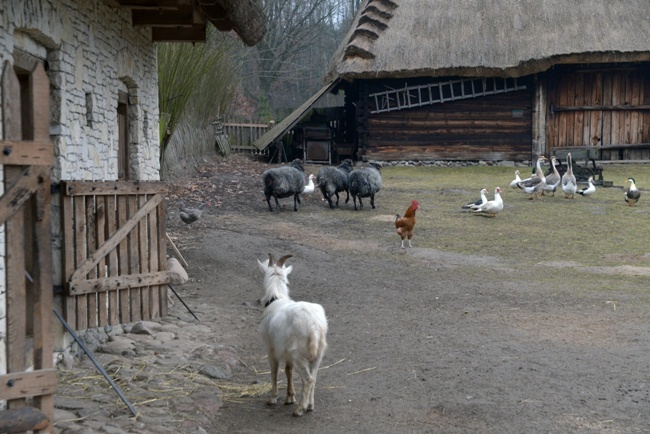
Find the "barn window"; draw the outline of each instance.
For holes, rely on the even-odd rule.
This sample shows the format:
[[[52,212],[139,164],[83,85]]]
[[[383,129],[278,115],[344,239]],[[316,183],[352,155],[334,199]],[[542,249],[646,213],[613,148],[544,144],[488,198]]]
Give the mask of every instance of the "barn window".
[[[117,113],[118,123],[118,179],[123,180],[129,179],[129,128],[128,105],[128,93],[119,90],[118,97]]]

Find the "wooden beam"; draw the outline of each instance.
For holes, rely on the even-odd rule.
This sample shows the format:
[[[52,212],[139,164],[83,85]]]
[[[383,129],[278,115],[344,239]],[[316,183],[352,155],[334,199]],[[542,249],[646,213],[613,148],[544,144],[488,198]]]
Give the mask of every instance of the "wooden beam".
[[[157,12],[136,9],[132,10],[132,22],[134,27],[165,26],[189,26],[205,24],[206,20],[205,16],[202,12],[195,9],[184,8],[177,11],[166,11],[162,10]]]
[[[7,182],[6,188],[8,189],[0,199],[0,224],[4,223],[18,212],[26,201],[32,196],[44,179],[49,176],[49,167],[41,166],[28,166],[15,178],[11,182]]]
[[[177,10],[184,7],[189,7],[192,5],[191,0],[104,0],[104,3],[114,8],[129,9],[138,9],[161,10]]]
[[[135,274],[120,276],[72,281],[68,283],[68,295],[72,296],[77,295],[99,292],[103,292],[155,285],[161,285],[171,283],[171,279],[167,271],[153,273]]]
[[[622,110],[626,111],[633,110],[650,110],[650,105],[617,105],[613,106],[568,106],[564,107],[552,106],[552,112],[571,111],[613,111]]]
[[[43,165],[50,166],[54,163],[53,146],[49,141],[15,141],[7,140],[2,142],[2,149],[0,149],[0,164],[5,165]]]
[[[113,195],[136,194],[159,194],[166,193],[168,188],[166,182],[156,181],[103,181],[99,182],[87,181],[63,181],[63,190],[66,196],[97,195]]]
[[[193,26],[191,27],[152,27],[152,42],[205,42],[207,37],[206,26],[197,27]]]
[[[57,379],[56,369],[44,369],[29,372],[20,372],[0,375],[0,395],[4,399],[10,400],[14,399],[52,394],[56,393]]]

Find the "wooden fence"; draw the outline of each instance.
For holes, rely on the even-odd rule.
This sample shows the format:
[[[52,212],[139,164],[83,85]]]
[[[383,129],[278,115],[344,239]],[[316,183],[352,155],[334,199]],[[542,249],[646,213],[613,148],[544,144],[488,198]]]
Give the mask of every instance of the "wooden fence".
[[[51,432],[54,412],[54,397],[57,381],[56,371],[53,366],[53,340],[51,325],[53,316],[52,261],[51,241],[52,237],[51,218],[50,168],[55,158],[49,135],[49,82],[42,63],[38,62],[27,72],[21,72],[20,80],[12,64],[7,61],[3,64],[2,83],[3,139],[0,143],[0,163],[4,171],[4,193],[0,199],[0,224],[5,224],[6,315],[6,349],[6,374],[0,376],[0,399],[6,400],[8,409],[0,411],[0,432]]]
[[[165,222],[166,218],[164,197],[168,187],[161,182],[117,181],[99,182],[65,181],[63,185],[64,264],[66,280],[65,317],[76,330],[157,318],[166,315],[168,307],[167,285],[170,281],[166,268]]]
[[[263,154],[268,155],[268,148],[261,151],[254,147],[252,144],[268,131],[274,125],[272,123],[267,124],[259,122],[255,123],[237,122],[232,122],[226,121],[221,124],[223,133],[225,133],[229,140],[230,146],[233,152],[242,153]]]

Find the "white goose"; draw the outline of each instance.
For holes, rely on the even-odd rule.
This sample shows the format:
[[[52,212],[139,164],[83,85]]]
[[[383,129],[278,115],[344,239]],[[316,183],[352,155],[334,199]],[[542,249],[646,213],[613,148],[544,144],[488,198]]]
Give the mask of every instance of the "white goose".
[[[625,198],[626,206],[634,207],[638,201],[640,197],[640,192],[636,186],[634,178],[630,178],[625,182],[631,184],[628,190],[625,194]]]
[[[551,192],[553,197],[554,196],[558,186],[561,181],[561,177],[555,166],[557,161],[555,156],[551,157],[552,174],[546,175],[545,180],[545,184],[542,188],[542,196],[544,196],[546,192]]]
[[[466,204],[461,207],[462,209],[466,210],[473,209],[478,206],[482,205],[488,201],[486,195],[488,191],[485,188],[481,190],[480,195],[480,199],[477,200]]]
[[[503,209],[504,205],[503,201],[500,195],[501,189],[496,186],[494,194],[494,199],[489,201],[482,205],[472,209],[473,212],[479,213],[485,213],[492,217],[496,217],[497,213],[498,213]]]
[[[588,186],[589,187],[578,190],[577,193],[583,196],[589,196],[595,193],[596,189],[593,183],[593,178],[591,175],[588,179]]]
[[[562,179],[562,190],[566,199],[570,198],[573,199],[575,194],[577,191],[577,183],[575,175],[573,173],[572,161],[572,157],[569,152],[567,155],[567,171],[563,174]]]
[[[542,155],[537,158],[536,169],[535,174],[530,178],[523,180],[516,185],[525,192],[531,195],[529,199],[530,200],[536,199],[538,194],[542,189],[545,184],[545,177],[541,168],[541,162],[547,159]]]
[[[314,181],[317,177],[313,174],[310,174],[308,178],[308,183],[305,187],[303,191],[304,195],[305,194],[313,193],[315,189],[315,185]]]
[[[520,179],[520,174],[519,170],[515,170],[515,179],[510,182],[510,188],[514,189],[518,188],[516,184],[522,181],[521,177]]]

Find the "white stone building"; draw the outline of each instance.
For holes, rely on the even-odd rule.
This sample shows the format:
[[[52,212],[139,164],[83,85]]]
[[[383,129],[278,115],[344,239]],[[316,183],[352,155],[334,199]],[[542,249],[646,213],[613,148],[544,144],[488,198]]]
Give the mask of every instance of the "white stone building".
[[[105,181],[128,180],[151,181],[159,180],[160,147],[158,131],[159,125],[156,41],[204,41],[208,21],[223,31],[234,30],[246,44],[252,45],[260,41],[265,31],[259,0],[236,1],[220,0],[204,6],[199,0],[158,1],[148,2],[153,8],[137,9],[137,3],[121,0],[0,0],[0,64],[5,74],[7,68],[13,68],[23,88],[28,88],[29,73],[38,62],[43,65],[50,83],[50,138],[54,148],[54,164],[51,171],[51,185],[56,186],[62,181]],[[4,225],[0,229],[0,375],[6,373],[7,314],[6,255],[6,233]],[[61,257],[63,239],[61,227],[60,194],[53,188],[52,203],[53,283],[55,287],[63,284]],[[63,329],[53,315],[51,319],[58,346],[63,344]],[[0,139],[6,140],[4,128],[4,109],[0,113]],[[3,108],[12,102],[2,95]],[[5,185],[0,182],[0,194],[4,194]]]

